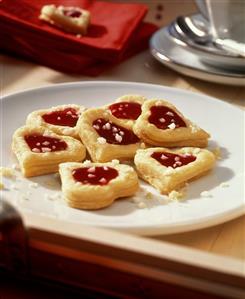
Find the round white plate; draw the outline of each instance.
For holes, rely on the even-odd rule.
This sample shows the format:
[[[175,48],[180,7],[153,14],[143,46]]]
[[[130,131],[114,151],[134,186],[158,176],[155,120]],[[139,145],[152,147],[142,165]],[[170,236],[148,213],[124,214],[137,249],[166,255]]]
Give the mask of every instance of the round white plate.
[[[187,76],[215,83],[230,85],[244,86],[245,82],[245,74],[241,72],[235,72],[232,70],[217,68],[208,64],[202,62],[206,56],[207,59],[207,53],[202,51],[198,51],[179,40],[174,38],[169,34],[168,27],[164,27],[157,31],[152,37],[150,43],[150,49],[151,53],[159,62],[176,71]],[[208,54],[213,60],[217,55]]]
[[[16,162],[10,148],[12,133],[19,127],[24,124],[27,114],[34,110],[67,103],[72,103],[84,105],[88,107],[99,106],[112,102],[117,97],[127,94],[141,94],[149,98],[159,98],[167,99],[175,105],[188,117],[210,133],[212,137],[209,144],[210,148],[220,147],[222,152],[222,160],[218,161],[214,171],[203,177],[190,183],[186,199],[180,202],[174,201],[170,202],[147,184],[141,182],[141,190],[135,196],[145,203],[147,208],[139,209],[136,203],[132,202],[132,198],[119,200],[109,207],[98,211],[85,211],[69,208],[63,198],[50,200],[50,195],[60,194],[60,185],[55,175],[42,176],[29,179],[18,178],[15,182],[5,180],[6,188],[2,193],[4,198],[10,201],[22,211],[27,211],[47,217],[53,217],[78,224],[86,224],[123,230],[134,233],[152,235],[182,232],[215,225],[239,216],[244,213],[244,130],[244,112],[230,105],[216,99],[186,91],[162,86],[138,83],[112,82],[91,82],[64,84],[29,90],[7,96],[2,99],[1,111],[4,128],[2,138],[2,153],[3,159],[2,164],[9,166]],[[203,198],[199,196],[202,191],[209,191],[211,197]],[[153,199],[146,199],[148,191],[153,193]],[[225,188],[219,185],[225,181],[229,185]],[[32,183],[37,182],[38,186]]]

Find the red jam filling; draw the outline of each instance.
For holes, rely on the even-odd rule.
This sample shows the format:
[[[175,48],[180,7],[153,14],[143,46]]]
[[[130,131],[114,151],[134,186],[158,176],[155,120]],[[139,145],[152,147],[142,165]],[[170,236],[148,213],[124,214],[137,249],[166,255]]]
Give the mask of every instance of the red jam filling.
[[[186,124],[180,116],[174,111],[170,108],[165,106],[152,106],[150,110],[151,114],[148,119],[148,121],[156,126],[157,128],[162,129],[168,129],[172,128],[172,129],[180,127],[186,127]]]
[[[60,126],[64,126],[75,127],[78,120],[79,116],[77,113],[77,110],[73,108],[67,108],[63,110],[53,111],[46,114],[42,115],[43,120],[47,123]]]
[[[64,15],[72,18],[79,18],[82,14],[83,13],[79,10],[75,9],[64,9],[63,12]]]
[[[133,102],[118,102],[120,103],[116,103],[109,106],[109,108],[111,112],[115,117],[123,119],[130,119],[135,120],[140,116],[141,112],[141,104]]]
[[[175,168],[180,167],[184,165],[186,165],[196,160],[196,158],[194,155],[188,154],[175,154],[167,152],[155,152],[150,156],[166,167],[170,167]]]
[[[99,185],[104,186],[102,185],[107,185],[110,181],[118,176],[118,171],[115,169],[110,167],[104,166],[102,167],[90,167],[80,168],[73,170],[72,174],[75,180],[84,184]]]
[[[66,150],[67,146],[66,142],[63,141],[57,138],[45,136],[37,134],[33,134],[35,135],[27,135],[24,137],[26,142],[33,153],[41,153],[52,152],[57,151]]]
[[[92,125],[93,127],[100,136],[101,137],[105,138],[107,143],[111,144],[124,145],[134,144],[140,141],[139,140],[139,139],[132,131],[117,125],[113,123],[112,122],[102,118],[99,118],[94,121]]]

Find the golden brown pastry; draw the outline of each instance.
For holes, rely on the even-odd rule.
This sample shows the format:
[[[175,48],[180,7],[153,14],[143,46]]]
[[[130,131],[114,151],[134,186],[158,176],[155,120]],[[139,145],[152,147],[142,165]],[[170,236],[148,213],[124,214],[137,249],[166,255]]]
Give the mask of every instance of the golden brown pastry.
[[[87,32],[88,27],[90,23],[90,12],[86,10],[82,9],[78,7],[67,7],[61,6],[61,5],[56,7],[56,6],[52,4],[50,5],[44,5],[41,10],[41,13],[39,17],[40,19],[45,21],[51,24],[61,28],[65,31],[78,34],[85,35]]]
[[[107,162],[113,159],[125,160],[133,158],[137,149],[139,149],[141,145],[140,139],[134,134],[129,125],[124,124],[124,122],[116,118],[104,108],[91,108],[84,112],[79,120],[78,125],[78,132],[82,141],[88,150],[91,157],[94,162]]]
[[[121,120],[124,124],[132,127],[134,124],[137,118],[140,116],[141,112],[141,107],[143,103],[147,100],[146,98],[140,95],[125,95],[116,99],[115,102],[108,105],[106,107],[111,114],[115,117]]]
[[[119,164],[119,160],[115,160],[107,163],[93,163],[89,161],[85,161],[84,163],[64,163],[60,164],[59,168],[62,184],[62,191],[69,206],[81,209],[89,209],[93,210],[106,207],[112,204],[115,199],[133,195],[138,190],[139,184],[137,175],[133,168],[127,165]]]
[[[26,125],[37,127],[42,126],[50,130],[51,130],[57,134],[74,137],[75,138],[79,138],[77,131],[77,122],[80,116],[85,109],[83,106],[79,106],[74,104],[67,104],[65,105],[61,105],[47,109],[43,109],[34,111],[27,116]]]
[[[58,135],[51,131],[43,127],[33,127],[23,126],[15,131],[12,142],[12,149],[16,156],[19,162],[21,170],[24,176],[28,177],[52,173],[58,171],[58,165],[63,162],[72,161],[81,161],[85,158],[86,150],[82,143],[76,139],[71,137]]]
[[[215,165],[215,157],[213,153],[205,149],[189,147],[173,150],[157,147],[155,148],[150,148],[143,150],[137,150],[134,161],[139,175],[146,181],[157,189],[163,194],[167,194],[173,190],[181,187],[188,181],[203,175]]]
[[[145,142],[149,144],[157,146],[174,147],[188,146],[199,147],[203,147],[207,146],[209,134],[186,118],[177,110],[175,106],[168,102],[163,100],[152,99],[153,100],[146,100],[142,106],[142,112],[140,116],[137,120],[133,128],[134,133]]]

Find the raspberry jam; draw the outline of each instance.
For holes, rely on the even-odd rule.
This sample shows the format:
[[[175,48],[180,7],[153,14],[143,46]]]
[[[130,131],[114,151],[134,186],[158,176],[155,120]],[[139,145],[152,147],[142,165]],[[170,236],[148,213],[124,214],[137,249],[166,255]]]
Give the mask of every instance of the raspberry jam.
[[[104,166],[100,167],[88,167],[80,168],[73,170],[72,174],[74,179],[79,182],[83,184],[99,185],[104,186],[102,185],[107,185],[110,181],[118,176],[118,171],[115,169],[110,167]]]
[[[113,123],[112,122],[102,118],[99,118],[94,121],[92,125],[93,127],[100,136],[101,137],[105,138],[106,142],[110,144],[125,145],[134,144],[140,141],[139,140],[139,139],[132,131],[117,125]]]
[[[116,103],[109,106],[109,108],[111,112],[115,117],[123,119],[130,119],[135,120],[140,116],[141,112],[141,104],[133,102],[118,102],[120,103]]]
[[[167,152],[155,152],[150,156],[153,158],[163,165],[167,167],[177,168],[188,164],[196,160],[196,156],[189,154],[175,154]]]
[[[64,15],[72,18],[79,18],[82,14],[83,13],[79,10],[75,9],[64,9],[63,12]]]
[[[37,153],[55,152],[56,151],[66,150],[67,146],[66,142],[63,141],[57,138],[50,137],[37,134],[32,134],[34,135],[26,135],[24,138],[25,140],[32,152]]]
[[[174,111],[170,108],[165,106],[152,106],[150,110],[151,114],[148,119],[148,121],[156,126],[157,128],[162,129],[172,129],[180,127],[186,127],[186,125],[182,118]]]
[[[78,120],[79,116],[77,113],[77,110],[73,108],[67,108],[63,110],[53,111],[42,115],[43,120],[47,123],[60,126],[64,126],[75,127]]]

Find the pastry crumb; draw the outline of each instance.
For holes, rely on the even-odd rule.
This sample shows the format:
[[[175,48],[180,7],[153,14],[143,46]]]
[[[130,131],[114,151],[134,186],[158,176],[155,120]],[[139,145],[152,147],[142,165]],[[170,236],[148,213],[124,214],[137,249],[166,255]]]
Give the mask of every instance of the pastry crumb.
[[[214,148],[213,150],[211,150],[215,156],[216,160],[221,160],[222,158],[221,154],[221,150],[220,147],[218,147]]]
[[[184,198],[185,194],[186,193],[182,190],[179,191],[173,190],[168,194],[169,199],[172,200],[179,200]]]
[[[229,183],[225,182],[222,182],[220,185],[220,187],[225,188],[229,187],[230,186]]]
[[[48,195],[48,193],[46,198],[49,200],[53,200],[54,201],[59,199],[60,198],[60,194],[61,193],[57,192],[51,195]]]
[[[48,180],[46,181],[45,182],[46,186],[51,187],[55,187],[57,184],[58,183],[52,180]]]
[[[153,198],[153,194],[151,192],[147,192],[146,196],[146,200],[147,199],[149,200]]]
[[[143,202],[139,202],[137,205],[137,206],[139,209],[143,209],[147,208],[147,205]]]
[[[1,181],[0,183],[0,190],[3,190],[5,187],[3,183]]]
[[[36,188],[40,185],[38,183],[32,182],[34,183],[30,183],[29,186],[31,188]]]
[[[55,173],[54,176],[55,179],[60,179],[60,174],[59,173]]]
[[[0,167],[0,176],[3,176],[9,178],[13,178],[15,176],[15,172],[14,169],[7,167]]]

